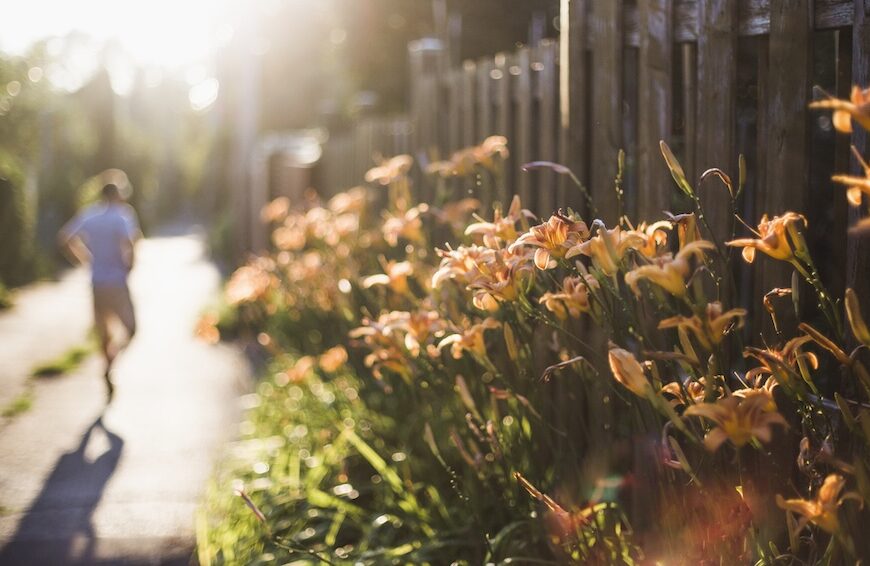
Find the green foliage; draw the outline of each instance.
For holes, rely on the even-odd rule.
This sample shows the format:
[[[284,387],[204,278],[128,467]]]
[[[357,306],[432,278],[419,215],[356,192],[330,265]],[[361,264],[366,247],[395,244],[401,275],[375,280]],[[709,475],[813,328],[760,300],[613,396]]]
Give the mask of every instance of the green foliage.
[[[46,378],[69,373],[73,371],[90,355],[95,351],[95,342],[89,341],[88,343],[71,348],[55,359],[39,365],[33,369],[32,374],[35,377]]]
[[[22,414],[30,410],[33,403],[33,399],[31,391],[28,389],[22,393],[6,405],[0,413],[4,418],[13,418]]]
[[[33,274],[33,226],[32,211],[28,210],[24,188],[24,176],[18,163],[9,155],[0,151],[0,281],[10,285],[17,285],[29,280]]]

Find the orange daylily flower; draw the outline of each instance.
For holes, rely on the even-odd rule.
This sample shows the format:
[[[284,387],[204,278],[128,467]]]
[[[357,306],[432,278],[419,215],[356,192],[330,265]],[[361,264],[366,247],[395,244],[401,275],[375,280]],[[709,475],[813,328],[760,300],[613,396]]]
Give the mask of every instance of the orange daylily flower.
[[[589,292],[590,288],[596,289],[600,286],[598,282],[591,274],[584,277],[577,276],[564,278],[560,291],[543,293],[538,302],[543,305],[558,318],[563,320],[569,317],[579,318],[582,313],[590,311],[591,307]]]
[[[359,214],[365,209],[367,202],[367,193],[365,187],[356,187],[337,194],[328,201],[327,206],[329,210],[336,214],[352,213]]]
[[[400,238],[419,244],[425,241],[425,237],[423,233],[423,226],[421,218],[422,214],[428,211],[428,206],[425,204],[421,204],[397,215],[386,213],[382,228],[384,239],[391,247],[397,247]]]
[[[670,221],[661,220],[648,225],[645,222],[640,224],[636,229],[631,231],[643,239],[643,244],[636,247],[637,251],[648,258],[655,258],[658,254],[658,250],[667,244],[668,238],[668,230],[672,229],[673,225]]]
[[[250,302],[254,302],[262,298],[275,284],[275,278],[270,271],[274,268],[273,262],[264,258],[259,258],[253,262],[238,269],[233,273],[225,288],[225,297],[228,304],[233,305]]]
[[[790,261],[795,258],[796,254],[804,254],[806,250],[803,238],[797,229],[797,225],[802,222],[806,226],[806,219],[803,215],[792,212],[787,212],[780,216],[776,216],[771,219],[765,214],[759,223],[756,235],[757,239],[747,238],[736,239],[725,243],[729,246],[743,248],[742,254],[745,261],[752,264],[757,250],[779,260]]]
[[[460,246],[454,250],[449,248],[446,250],[436,249],[436,253],[442,258],[439,268],[433,275],[431,283],[433,288],[438,288],[445,280],[454,280],[461,285],[466,285],[470,282],[471,276],[475,271],[479,262],[490,261],[495,250],[481,246],[474,245],[470,246]]]
[[[622,385],[637,396],[644,397],[648,394],[650,387],[645,375],[643,367],[631,352],[621,348],[611,348],[608,353],[608,360],[613,377]]]
[[[808,107],[813,108],[834,110],[832,120],[835,128],[842,133],[852,133],[851,119],[857,122],[866,130],[870,131],[870,89],[862,89],[856,85],[851,90],[850,101],[833,98],[812,102]]]
[[[348,359],[348,355],[346,350],[342,345],[338,345],[329,349],[321,355],[318,361],[318,364],[321,369],[326,372],[331,373],[335,372],[346,364]]]
[[[801,352],[801,347],[808,342],[812,341],[812,337],[805,335],[791,339],[779,350],[770,348],[764,349],[752,347],[747,347],[744,352],[744,357],[752,357],[760,362],[761,366],[749,370],[746,374],[746,380],[755,380],[764,375],[772,376],[777,382],[788,384],[793,376],[799,371],[798,363],[807,363],[813,369],[818,368],[818,358],[813,352]]]
[[[408,277],[414,273],[414,266],[408,261],[397,262],[391,260],[384,265],[385,273],[365,277],[362,282],[363,288],[369,288],[378,285],[385,285],[395,292],[401,294],[409,292]]]
[[[382,163],[366,172],[365,179],[368,182],[383,185],[389,185],[399,178],[405,176],[408,172],[413,164],[413,158],[408,155],[398,155],[382,162]]]
[[[493,318],[488,318],[479,323],[474,324],[459,333],[452,334],[444,338],[437,346],[438,350],[442,350],[446,346],[451,346],[451,354],[454,359],[461,359],[465,351],[469,351],[473,354],[482,358],[486,358],[486,349],[484,337],[485,330],[498,328],[501,324]]]
[[[706,250],[715,249],[715,245],[705,240],[698,240],[685,245],[675,256],[667,254],[654,259],[652,264],[640,266],[625,274],[625,281],[636,295],[640,294],[637,282],[641,279],[646,279],[664,289],[675,296],[682,297],[687,291],[685,280],[691,273],[688,258],[694,255],[702,257]]]
[[[812,523],[831,534],[836,533],[839,529],[838,509],[846,499],[852,499],[863,503],[862,497],[853,491],[840,496],[846,482],[843,476],[836,474],[830,474],[825,479],[823,484],[819,489],[817,496],[813,500],[795,499],[785,499],[777,493],[776,499],[777,505],[784,510],[798,514],[802,516],[798,523],[798,531],[802,530],[808,523]]]
[[[712,403],[699,403],[687,408],[684,414],[688,416],[699,416],[713,421],[717,426],[707,433],[704,440],[705,447],[711,452],[715,451],[727,440],[739,448],[754,438],[766,443],[772,439],[772,425],[788,426],[784,417],[774,410],[769,410],[771,400],[764,393],[743,398],[735,396],[730,396]]]
[[[747,311],[741,308],[737,308],[724,312],[721,302],[716,301],[707,305],[703,319],[696,314],[691,317],[679,316],[671,317],[663,320],[658,324],[658,329],[677,328],[683,328],[693,333],[704,348],[709,351],[713,349],[714,345],[718,345],[735,325],[738,329],[743,326]]]
[[[599,226],[596,236],[575,245],[565,255],[566,259],[582,254],[592,258],[594,264],[608,276],[615,274],[618,270],[618,265],[628,250],[645,245],[645,238],[632,231],[624,231],[621,227],[617,226],[609,230]]]
[[[671,395],[670,404],[675,407],[691,405],[704,402],[706,394],[706,378],[702,377],[697,380],[689,380],[682,386],[677,382],[673,382],[666,384],[661,388],[660,393]],[[717,385],[715,389],[719,397],[723,394],[723,388]]]
[[[573,247],[589,235],[589,230],[584,222],[572,220],[558,213],[551,216],[547,222],[533,227],[527,232],[523,234],[509,247],[510,251],[522,246],[530,246],[538,248],[535,253],[534,263],[541,270],[554,268],[557,263],[550,258],[562,259],[567,257],[566,253]]]
[[[290,209],[290,202],[289,198],[285,196],[281,196],[276,198],[267,204],[262,208],[260,213],[261,219],[264,223],[271,223],[283,221]]]
[[[481,235],[485,245],[491,248],[497,248],[500,242],[511,244],[517,239],[518,235],[515,224],[522,219],[523,211],[519,195],[515,195],[508,210],[507,214],[503,216],[501,208],[497,207],[494,212],[493,222],[486,222],[478,217],[479,221],[471,224],[465,230],[465,235]]]

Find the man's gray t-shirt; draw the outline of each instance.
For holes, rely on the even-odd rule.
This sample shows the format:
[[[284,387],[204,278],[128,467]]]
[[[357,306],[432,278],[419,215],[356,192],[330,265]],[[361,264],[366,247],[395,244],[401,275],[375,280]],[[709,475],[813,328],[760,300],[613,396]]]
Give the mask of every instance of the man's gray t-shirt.
[[[96,286],[122,286],[126,284],[129,267],[124,255],[126,245],[135,240],[139,232],[138,222],[133,208],[126,204],[111,204],[99,203],[89,207],[72,219],[65,229],[68,237],[79,236],[91,254],[92,283]]]

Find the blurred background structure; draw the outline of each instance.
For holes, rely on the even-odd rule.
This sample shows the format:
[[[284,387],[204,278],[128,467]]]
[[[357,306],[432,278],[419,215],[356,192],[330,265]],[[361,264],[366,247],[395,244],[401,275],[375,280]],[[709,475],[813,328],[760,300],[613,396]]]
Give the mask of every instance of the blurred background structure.
[[[416,39],[431,38],[416,44],[435,48],[442,67],[554,34],[558,0],[502,1],[465,2],[384,0],[259,0],[255,2],[144,2],[121,8],[94,0],[69,5],[43,0],[16,6],[0,24],[0,274],[3,286],[16,286],[54,273],[61,264],[53,237],[64,221],[96,195],[87,180],[104,169],[115,166],[127,172],[135,188],[133,199],[144,228],[181,217],[208,225],[216,254],[232,262],[265,242],[255,219],[265,199],[278,194],[300,195],[305,188],[335,181],[336,174],[317,169],[323,144],[334,148],[355,131],[353,125],[370,116],[404,115],[410,103],[408,45]],[[372,164],[373,153],[357,158],[358,168]],[[475,22],[475,29],[463,29],[463,22]]]

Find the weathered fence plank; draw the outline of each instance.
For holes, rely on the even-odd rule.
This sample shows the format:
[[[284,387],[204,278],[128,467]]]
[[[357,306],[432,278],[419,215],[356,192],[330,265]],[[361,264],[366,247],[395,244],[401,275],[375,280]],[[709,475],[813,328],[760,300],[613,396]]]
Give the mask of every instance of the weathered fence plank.
[[[640,0],[638,5],[641,30],[639,59],[638,134],[638,175],[637,218],[655,218],[667,207],[672,193],[672,181],[659,151],[659,139],[671,143],[672,115],[672,91],[673,31],[672,26],[673,0]]]
[[[766,102],[766,160],[765,167],[766,183],[759,195],[762,199],[761,210],[773,215],[790,210],[805,213],[809,174],[808,160],[809,138],[809,115],[807,109],[812,73],[812,13],[810,0],[770,0],[770,30],[768,54]],[[789,285],[790,269],[778,262],[765,262],[758,273],[762,283],[762,291]]]
[[[477,129],[476,136],[480,141],[496,132],[493,124],[492,111],[493,107],[492,100],[492,89],[493,79],[491,75],[494,71],[494,65],[492,59],[482,59],[476,64],[477,102]]]
[[[491,75],[494,82],[493,99],[495,107],[495,129],[493,133],[507,137],[512,152],[515,146],[513,143],[511,95],[511,84],[509,70],[509,60],[507,55],[503,53],[495,56],[494,67]],[[513,182],[515,176],[512,168],[508,166],[505,170],[505,177],[497,188],[495,198],[503,203],[508,203],[510,196],[508,192],[515,192],[516,188]]]
[[[864,0],[854,0],[854,21],[852,33],[852,83],[865,88],[870,84],[870,8]],[[854,289],[859,297],[867,297],[870,293],[870,238],[849,233],[848,241],[846,286]],[[861,155],[867,156],[870,146],[867,133],[856,127],[852,137],[852,143]],[[850,226],[866,217],[866,197],[863,197],[862,207],[850,207]],[[851,171],[855,174],[862,174],[861,168],[853,158]]]
[[[771,0],[731,0],[737,7],[737,33],[741,36],[751,36],[766,35],[770,32],[771,18]],[[813,5],[813,19],[815,29],[820,30],[851,26],[853,19],[853,9],[852,0],[814,0]],[[674,0],[674,37],[677,42],[695,42],[699,36],[699,9],[707,0]],[[629,6],[625,15],[626,30],[625,35],[626,45],[639,46],[642,27],[639,14],[635,14],[633,6]],[[640,3],[636,9],[640,12]]]
[[[532,197],[530,176],[520,170],[520,166],[531,161],[534,142],[532,128],[532,95],[531,54],[529,47],[523,47],[518,50],[513,62],[509,68],[515,86],[514,95],[514,102],[516,106],[516,126],[513,138],[513,147],[515,148],[514,171],[515,187],[523,202],[528,203],[534,208]]]
[[[545,40],[536,48],[536,56],[532,64],[532,70],[537,75],[536,86],[536,97],[539,110],[538,115],[539,139],[538,150],[532,159],[537,160],[555,161],[557,157],[557,71],[556,66],[557,44],[550,40]],[[536,180],[537,208],[544,217],[549,216],[557,206],[557,195],[554,174],[549,170],[544,170],[539,172]]]
[[[616,224],[619,215],[618,204],[613,182],[617,168],[617,155],[622,146],[622,76],[623,44],[622,37],[623,0],[593,0],[593,16],[594,42],[592,74],[591,190],[599,214],[608,225]]]
[[[588,184],[587,156],[589,148],[586,135],[588,130],[587,113],[587,67],[586,38],[588,34],[586,0],[562,0],[561,13],[562,31],[560,35],[560,146],[559,161],[571,169],[582,182]],[[568,179],[563,176],[560,181],[558,202],[585,213],[586,204],[580,197],[579,192]]]
[[[461,147],[467,147],[471,146],[478,142],[476,134],[475,90],[477,75],[476,64],[472,61],[466,61],[463,65],[462,70],[461,129],[462,127],[461,140]]]
[[[462,107],[462,101],[464,97],[462,90],[464,86],[463,77],[463,73],[461,69],[453,69],[447,72],[446,86],[448,97],[447,115],[442,120],[446,119],[447,126],[446,139],[446,150],[442,156],[445,157],[462,147],[462,120],[463,116]]]
[[[731,0],[710,0],[699,4],[699,19],[701,26],[698,41],[698,99],[696,140],[696,170],[686,171],[693,182],[701,172],[716,166],[735,176],[736,168],[735,127],[737,44],[737,19],[736,4]],[[696,187],[701,197],[709,224],[716,239],[722,243],[730,228],[729,195],[722,186]]]

